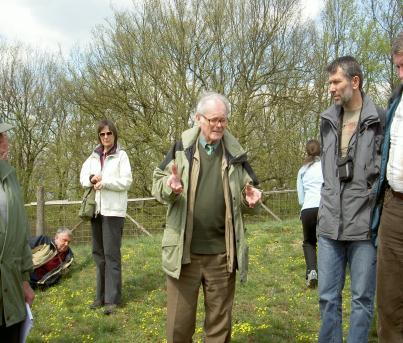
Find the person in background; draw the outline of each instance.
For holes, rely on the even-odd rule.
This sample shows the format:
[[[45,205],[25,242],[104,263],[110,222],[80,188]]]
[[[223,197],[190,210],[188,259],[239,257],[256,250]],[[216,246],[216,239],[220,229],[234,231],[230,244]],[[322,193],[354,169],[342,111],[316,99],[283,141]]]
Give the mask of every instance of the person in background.
[[[349,329],[347,341],[351,343],[366,343],[373,316],[374,306],[376,263],[376,251],[371,241],[370,219],[374,201],[373,192],[377,184],[380,168],[380,151],[383,138],[383,130],[384,114],[362,90],[363,76],[359,63],[352,56],[343,56],[333,61],[327,68],[329,75],[329,90],[334,101],[333,105],[321,113],[320,133],[321,137],[321,160],[324,183],[322,187],[317,227],[318,243],[318,283],[321,324],[319,335],[319,343],[337,342],[341,343],[343,339],[342,312],[342,295],[348,266],[351,282],[351,307]]]
[[[62,275],[65,274],[73,261],[74,257],[73,253],[69,245],[72,238],[72,233],[70,229],[66,228],[59,228],[56,232],[54,239],[44,235],[32,238],[30,241],[30,246],[32,250],[33,258],[34,270],[30,275],[30,282],[32,287],[47,287],[58,283]]]
[[[392,45],[392,54],[398,77],[401,83],[394,92],[389,102],[386,118],[385,140],[382,149],[382,160],[379,186],[377,190],[377,205],[375,209],[372,222],[373,240],[376,241],[378,226],[380,221],[377,254],[377,292],[378,328],[378,338],[380,343],[403,343],[403,290],[402,286],[403,264],[403,103],[402,99],[403,85],[403,30],[396,38]]]
[[[299,203],[302,207],[300,216],[303,228],[303,249],[306,265],[306,285],[310,288],[315,288],[318,282],[317,265],[317,256],[316,249],[317,245],[316,230],[318,210],[320,201],[320,193],[323,182],[322,169],[320,159],[320,143],[316,140],[309,140],[306,145],[306,157],[303,165],[299,170],[297,178],[297,190]]]
[[[32,270],[32,256],[28,241],[29,233],[30,229],[27,220],[20,188],[14,168],[8,163],[9,145],[7,133],[13,127],[9,124],[5,123],[0,119],[0,262],[0,341],[10,343],[20,343],[21,337],[20,338],[21,327],[27,315],[25,304],[32,305],[35,295],[29,283],[29,274]]]
[[[238,269],[241,282],[246,281],[248,257],[248,247],[246,243],[242,211],[257,206],[261,199],[261,192],[252,185],[257,185],[257,180],[248,162],[246,153],[235,138],[227,129],[230,105],[227,99],[221,94],[210,92],[203,95],[198,103],[195,116],[197,125],[181,134],[182,139],[175,143],[160,166],[154,170],[152,193],[157,200],[168,205],[166,226],[162,241],[162,266],[167,275],[167,343],[191,342],[195,329],[198,294],[201,284],[204,292],[205,316],[204,327],[206,343],[230,342],[231,336],[231,317],[235,288],[235,270]]]
[[[99,144],[83,164],[80,175],[80,181],[83,187],[94,187],[96,192],[95,197],[96,206],[95,217],[91,219],[92,235],[92,252],[96,267],[96,298],[89,308],[94,309],[105,306],[104,314],[108,315],[114,312],[121,301],[122,278],[121,273],[121,244],[123,229],[127,208],[127,192],[132,182],[132,173],[128,157],[118,144],[118,133],[114,124],[109,120],[102,120],[98,123],[97,132]]]

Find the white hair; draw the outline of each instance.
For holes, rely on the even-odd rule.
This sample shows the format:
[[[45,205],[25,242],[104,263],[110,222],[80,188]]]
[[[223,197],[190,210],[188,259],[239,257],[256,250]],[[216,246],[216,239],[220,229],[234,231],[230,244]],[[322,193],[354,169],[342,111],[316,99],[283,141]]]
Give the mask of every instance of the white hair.
[[[224,105],[226,109],[226,117],[230,117],[229,116],[231,110],[231,106],[230,103],[227,98],[223,95],[216,92],[204,92],[199,99],[196,109],[196,113],[202,114],[203,115],[205,114],[205,110],[206,104],[210,101],[221,101]]]
[[[68,234],[69,237],[72,237],[72,231],[69,229],[65,227],[60,227],[62,228],[58,228],[56,232],[55,236],[58,236],[60,234]]]

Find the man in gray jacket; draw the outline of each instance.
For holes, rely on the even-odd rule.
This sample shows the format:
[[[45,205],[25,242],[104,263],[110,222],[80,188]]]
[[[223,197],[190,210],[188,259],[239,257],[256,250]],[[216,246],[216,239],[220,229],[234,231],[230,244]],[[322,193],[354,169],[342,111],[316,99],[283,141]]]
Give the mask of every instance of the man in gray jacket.
[[[370,240],[370,214],[374,201],[373,190],[378,180],[380,161],[380,149],[383,137],[383,113],[379,113],[373,102],[362,91],[363,77],[360,65],[353,57],[345,56],[337,59],[328,66],[329,78],[329,90],[335,103],[321,114],[321,139],[322,153],[321,158],[324,182],[322,189],[317,230],[318,245],[319,300],[321,316],[321,326],[319,334],[319,342],[342,342],[342,292],[345,281],[346,268],[348,263],[351,279],[351,309],[348,342],[367,342],[369,330],[373,316],[373,307],[375,287],[376,251]]]

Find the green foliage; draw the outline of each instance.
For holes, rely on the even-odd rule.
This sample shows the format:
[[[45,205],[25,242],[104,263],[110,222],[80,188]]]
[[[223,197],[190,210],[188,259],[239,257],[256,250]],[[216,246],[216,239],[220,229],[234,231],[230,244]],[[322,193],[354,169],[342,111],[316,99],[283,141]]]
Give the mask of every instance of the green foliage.
[[[315,20],[301,18],[299,0],[240,0],[236,1],[214,0],[180,0],[176,1],[142,0],[132,11],[117,12],[102,25],[94,29],[93,41],[87,50],[73,52],[67,61],[44,54],[33,54],[28,47],[0,45],[0,115],[16,125],[11,142],[12,162],[16,167],[27,201],[34,201],[37,186],[45,186],[47,200],[80,198],[79,174],[81,166],[97,143],[96,124],[99,119],[107,117],[115,122],[119,131],[119,139],[130,158],[134,179],[130,196],[146,196],[150,194],[152,171],[161,161],[174,140],[179,138],[182,131],[191,125],[197,99],[203,91],[214,90],[226,94],[232,105],[229,129],[246,149],[258,177],[266,190],[292,188],[302,160],[306,141],[319,136],[319,115],[330,103],[327,88],[326,65],[336,57],[347,53],[358,58],[364,70],[364,88],[379,105],[385,105],[391,90],[397,83],[390,54],[391,41],[401,29],[403,7],[400,0],[326,0],[321,16]]]
[[[87,308],[95,296],[95,269],[91,256],[91,248],[87,245],[72,245],[76,260],[69,275],[64,278],[60,284],[45,291],[38,291],[33,307],[35,324],[27,342],[148,342],[152,343],[165,342],[166,301],[165,278],[160,266],[160,245],[161,235],[133,240],[124,240],[122,250],[123,278],[123,306],[112,316],[104,316],[100,310],[91,310]],[[288,221],[248,224],[248,240],[250,247],[250,261],[248,282],[242,286],[237,282],[233,318],[232,342],[280,343],[289,342],[316,342],[319,325],[318,290],[307,289],[305,285],[305,266],[302,249],[302,229],[298,219]],[[200,294],[195,337],[195,342],[202,342],[202,327],[204,318],[203,298]],[[349,290],[349,277],[343,295],[343,329],[345,336],[348,330]],[[369,341],[373,343],[377,341],[374,323]]]

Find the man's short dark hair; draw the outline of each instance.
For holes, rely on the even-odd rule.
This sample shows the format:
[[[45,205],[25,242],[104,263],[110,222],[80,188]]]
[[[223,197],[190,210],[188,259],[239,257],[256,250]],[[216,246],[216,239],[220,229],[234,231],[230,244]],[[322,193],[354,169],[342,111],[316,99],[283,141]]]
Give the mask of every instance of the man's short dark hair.
[[[345,76],[351,81],[354,76],[358,76],[360,80],[359,85],[359,89],[362,90],[363,80],[363,74],[361,68],[359,64],[355,58],[351,56],[344,56],[336,59],[328,65],[327,70],[329,74],[335,74],[338,68],[342,69]]]
[[[392,54],[395,55],[399,54],[403,54],[403,31],[401,31],[393,41],[392,46]]]

